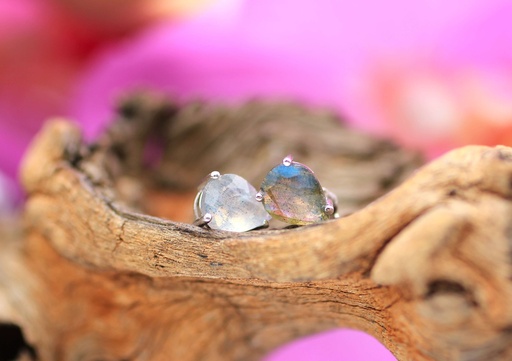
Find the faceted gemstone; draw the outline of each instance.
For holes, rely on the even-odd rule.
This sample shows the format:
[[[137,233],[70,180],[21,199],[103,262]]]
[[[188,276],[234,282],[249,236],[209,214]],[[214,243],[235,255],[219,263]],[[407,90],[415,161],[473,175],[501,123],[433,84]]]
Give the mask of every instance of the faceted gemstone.
[[[324,211],[327,204],[325,194],[319,182],[310,169],[301,163],[293,162],[289,166],[281,164],[275,167],[268,173],[261,186],[261,192],[263,196],[262,201],[267,212],[275,218],[284,222],[297,225],[305,225],[329,219],[331,217]]]
[[[200,207],[202,215],[210,213],[212,218],[208,225],[212,229],[238,232],[242,232],[263,226],[271,218],[260,203],[255,199],[257,190],[243,178],[234,174],[225,174],[216,179],[210,179],[203,189],[200,201]]]

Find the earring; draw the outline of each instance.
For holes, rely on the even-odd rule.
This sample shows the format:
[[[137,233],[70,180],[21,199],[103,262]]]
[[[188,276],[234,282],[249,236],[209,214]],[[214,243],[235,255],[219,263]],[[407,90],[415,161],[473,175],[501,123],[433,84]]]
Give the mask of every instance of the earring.
[[[221,175],[217,170],[210,173],[207,181],[203,184],[196,196],[194,203],[194,212],[196,219],[193,223],[198,226],[206,226],[210,229],[237,232],[243,232],[268,226],[268,222],[271,218],[262,206],[256,199],[256,189],[248,182],[243,178],[234,174],[229,174]]]
[[[283,159],[282,163],[273,168],[266,176],[261,185],[260,190],[256,195],[256,199],[263,203],[264,209],[274,218],[287,223],[297,225],[306,225],[330,219],[337,218],[336,209],[336,196],[326,189],[322,187],[311,169],[304,165],[298,162],[294,162],[292,156],[288,156]]]

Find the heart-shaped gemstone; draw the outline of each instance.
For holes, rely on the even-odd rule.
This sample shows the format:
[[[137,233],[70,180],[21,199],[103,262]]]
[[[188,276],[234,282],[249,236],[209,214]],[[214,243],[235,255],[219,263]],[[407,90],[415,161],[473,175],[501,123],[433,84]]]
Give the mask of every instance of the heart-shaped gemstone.
[[[283,163],[275,167],[268,173],[261,186],[260,197],[266,210],[272,217],[287,223],[298,225],[305,225],[329,219],[331,216],[326,212],[327,200],[323,189],[311,170],[306,166],[297,162],[285,161]]]
[[[239,232],[243,232],[264,226],[271,218],[262,206],[256,199],[257,190],[243,178],[234,174],[225,174],[215,178],[210,178],[201,191],[199,202],[200,214],[195,215],[200,217],[208,213],[212,216],[207,225],[212,229]]]

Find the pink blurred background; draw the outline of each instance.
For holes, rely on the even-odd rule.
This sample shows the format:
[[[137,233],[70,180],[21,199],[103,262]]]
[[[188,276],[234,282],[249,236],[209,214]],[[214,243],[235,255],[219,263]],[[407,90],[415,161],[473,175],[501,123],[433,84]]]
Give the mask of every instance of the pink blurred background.
[[[21,196],[15,176],[24,150],[45,119],[54,116],[68,116],[80,123],[88,137],[95,136],[111,117],[114,102],[125,91],[150,88],[184,100],[198,98],[226,102],[239,102],[256,97],[292,100],[333,108],[354,127],[393,139],[406,147],[418,149],[431,158],[464,144],[512,144],[512,3],[506,0],[421,0],[415,1],[269,0],[88,0],[9,0],[0,2],[0,213],[13,210]],[[395,360],[375,339],[356,331],[337,330],[286,346],[269,356],[267,360]]]

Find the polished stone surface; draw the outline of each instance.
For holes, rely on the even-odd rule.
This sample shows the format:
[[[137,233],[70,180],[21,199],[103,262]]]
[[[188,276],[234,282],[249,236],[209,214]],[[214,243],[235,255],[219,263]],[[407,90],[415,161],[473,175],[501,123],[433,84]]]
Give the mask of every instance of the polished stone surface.
[[[256,189],[243,178],[234,174],[225,174],[216,179],[210,179],[204,187],[202,193],[199,204],[202,215],[209,213],[212,215],[212,219],[207,225],[212,229],[238,232],[242,232],[263,226],[271,218],[264,208],[261,203],[256,201]]]
[[[263,196],[262,201],[267,212],[277,219],[290,224],[303,225],[319,222],[331,218],[325,211],[325,207],[327,204],[325,194],[319,182],[310,169],[301,163],[293,162],[288,166],[281,164],[275,167],[268,173],[261,186],[261,192]]]

